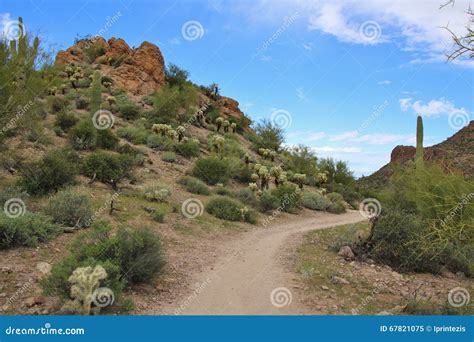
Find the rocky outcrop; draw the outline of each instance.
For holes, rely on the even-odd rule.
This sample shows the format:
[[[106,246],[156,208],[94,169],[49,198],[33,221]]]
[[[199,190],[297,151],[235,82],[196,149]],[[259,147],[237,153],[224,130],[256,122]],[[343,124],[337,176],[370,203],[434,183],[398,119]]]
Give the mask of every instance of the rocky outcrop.
[[[103,74],[111,77],[113,81],[113,86],[127,90],[131,94],[140,96],[150,94],[165,84],[164,60],[160,50],[156,45],[148,42],[144,42],[136,49],[130,48],[126,42],[122,39],[112,38],[107,41],[100,37],[89,40],[81,40],[65,51],[59,51],[56,57],[56,63],[65,64],[71,64],[88,63],[97,64]],[[92,55],[87,53],[87,49],[94,48],[100,46],[104,49],[101,54],[95,57],[92,62],[90,59]]]

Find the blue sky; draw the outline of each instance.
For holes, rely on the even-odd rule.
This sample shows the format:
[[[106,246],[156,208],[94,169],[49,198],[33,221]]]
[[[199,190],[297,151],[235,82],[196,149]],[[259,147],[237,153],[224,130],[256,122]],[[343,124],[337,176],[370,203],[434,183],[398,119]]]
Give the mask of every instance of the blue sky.
[[[242,110],[253,119],[270,118],[285,128],[288,146],[301,143],[312,147],[320,157],[330,156],[347,161],[357,176],[369,174],[388,162],[392,148],[400,144],[413,144],[417,112],[425,116],[425,145],[435,144],[450,136],[474,117],[474,62],[464,59],[447,64],[445,55],[452,48],[448,32],[440,27],[447,25],[456,32],[462,33],[467,23],[465,12],[470,2],[462,1],[439,8],[445,1],[366,0],[358,1],[279,1],[249,0],[155,1],[123,0],[119,1],[79,0],[60,1],[32,0],[0,0],[1,32],[6,33],[10,22],[23,15],[27,30],[42,35],[45,48],[55,52],[71,45],[77,36],[98,35],[123,38],[133,47],[145,40],[157,44],[161,49],[166,62],[172,62],[190,71],[192,81],[201,84],[219,83],[222,94],[239,100]]]

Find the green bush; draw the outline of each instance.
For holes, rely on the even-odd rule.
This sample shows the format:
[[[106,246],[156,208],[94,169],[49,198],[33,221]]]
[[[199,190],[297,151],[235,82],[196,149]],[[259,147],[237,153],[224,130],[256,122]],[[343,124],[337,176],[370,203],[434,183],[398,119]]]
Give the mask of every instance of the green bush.
[[[331,202],[327,208],[326,210],[331,213],[338,214],[344,213],[346,210],[345,206],[343,202]]]
[[[9,186],[0,190],[0,208],[4,209],[4,206],[5,202],[9,200],[14,198],[18,198],[23,200],[29,196],[28,193],[19,187],[15,186]]]
[[[86,157],[83,163],[83,173],[87,176],[105,183],[116,184],[118,181],[126,176],[131,167],[127,156],[110,153],[102,151],[98,151],[90,154]]]
[[[279,204],[279,201],[277,197],[273,195],[272,194],[269,190],[265,190],[260,197],[259,205],[260,209],[260,211],[264,213],[274,209],[278,208]]]
[[[196,177],[202,180],[210,185],[214,185],[218,183],[225,184],[229,179],[231,175],[231,169],[228,160],[213,156],[208,157],[196,160],[193,167],[192,174]]]
[[[215,196],[207,203],[206,207],[206,211],[210,214],[218,218],[229,221],[245,221],[251,223],[256,223],[256,215],[254,211],[250,209],[245,209],[240,203],[233,199],[227,197],[221,196]]]
[[[131,101],[126,101],[126,102],[119,105],[119,111],[122,116],[123,117],[127,120],[133,120],[137,119],[140,115],[141,113],[141,109]]]
[[[122,144],[124,145],[121,145],[116,149],[118,153],[119,153],[124,156],[122,157],[126,160],[132,165],[130,166],[143,166],[145,161],[145,153],[137,148],[131,147],[133,146],[126,144]]]
[[[205,183],[198,179],[193,177],[186,176],[178,180],[179,184],[183,185],[187,191],[192,193],[204,195],[209,195],[210,191],[208,187]]]
[[[153,220],[160,223],[164,223],[165,215],[166,217],[166,212],[164,210],[160,209],[161,210],[157,210],[151,213],[151,216]]]
[[[89,226],[93,215],[91,201],[87,195],[68,190],[59,192],[49,199],[48,206],[46,210],[47,214],[52,217],[53,222],[59,224],[70,227],[76,227],[81,228]]]
[[[229,189],[224,186],[219,186],[219,183],[218,186],[214,189],[214,193],[218,195],[225,196],[231,196],[232,194],[232,193]]]
[[[68,103],[67,99],[61,97],[51,96],[50,98],[49,96],[47,101],[50,109],[52,113],[57,113],[66,111],[68,106]]]
[[[241,160],[232,157],[231,162],[232,178],[239,182],[239,183],[246,184],[247,184],[253,181],[252,180],[251,176],[253,172],[250,167]]]
[[[76,124],[79,120],[75,114],[71,113],[67,113],[61,112],[56,115],[55,127],[56,126],[60,127],[63,131],[67,131]]]
[[[172,140],[170,138],[155,134],[150,134],[147,139],[146,143],[148,147],[161,151],[175,151],[176,149],[176,143]]]
[[[12,218],[7,217],[3,211],[0,214],[0,249],[5,249],[11,247],[18,246],[35,247],[40,242],[48,241],[57,236],[61,233],[61,228],[53,223],[52,222],[50,217],[40,214],[25,212],[24,215]]]
[[[50,152],[39,161],[26,164],[21,166],[19,185],[30,194],[37,195],[45,194],[56,191],[66,185],[73,183],[78,172],[77,162],[78,158],[77,154],[75,152],[68,150],[58,150]]]
[[[277,126],[269,120],[263,120],[255,126],[256,135],[252,136],[253,147],[256,151],[260,148],[266,148],[277,152],[284,141],[283,133],[284,133],[282,128]]]
[[[174,147],[175,152],[182,156],[186,158],[196,157],[199,156],[200,152],[200,147],[199,142],[193,139],[191,139],[175,144]]]
[[[48,277],[42,279],[41,284],[47,294],[55,294],[65,298],[69,298],[70,288],[69,277],[76,268],[80,267],[101,265],[106,271],[108,275],[101,285],[108,287],[113,290],[116,297],[120,295],[125,286],[150,280],[162,271],[164,264],[164,257],[162,245],[160,239],[150,231],[144,228],[132,229],[125,227],[119,227],[116,235],[111,235],[111,229],[108,223],[102,221],[95,223],[90,231],[85,232],[77,237],[71,246],[69,256],[53,266],[51,273]]]
[[[258,207],[258,201],[256,195],[255,197],[255,193],[248,188],[243,188],[238,191],[235,195],[235,197],[243,203],[250,206],[254,208]]]
[[[130,126],[126,127],[122,127],[118,129],[117,130],[117,134],[118,136],[127,140],[136,145],[142,144],[146,144],[147,142],[148,137],[149,133],[148,132],[144,127],[138,126]]]
[[[146,188],[145,187],[144,193],[144,197],[147,201],[154,202],[166,202],[171,195],[171,191],[168,189],[159,185],[154,185]]]
[[[75,103],[76,105],[76,109],[81,110],[86,110],[88,108],[89,104],[89,102],[85,99],[81,97],[77,99],[76,99]]]
[[[74,149],[81,150],[90,150],[94,149],[97,145],[97,130],[90,119],[86,119],[79,122],[73,127],[69,130],[69,139],[71,144]]]
[[[313,210],[324,211],[331,205],[331,202],[322,195],[318,193],[314,192],[304,192],[302,195],[302,205],[305,207]]]
[[[174,152],[168,151],[166,151],[162,153],[161,158],[163,161],[173,163],[176,161],[176,154]]]
[[[106,129],[102,130],[98,130],[97,133],[97,146],[98,148],[114,150],[118,145],[119,140],[112,131],[111,129]]]
[[[285,183],[274,189],[270,191],[272,195],[277,198],[279,206],[282,210],[288,212],[293,213],[301,208],[301,192],[298,187],[290,183]]]

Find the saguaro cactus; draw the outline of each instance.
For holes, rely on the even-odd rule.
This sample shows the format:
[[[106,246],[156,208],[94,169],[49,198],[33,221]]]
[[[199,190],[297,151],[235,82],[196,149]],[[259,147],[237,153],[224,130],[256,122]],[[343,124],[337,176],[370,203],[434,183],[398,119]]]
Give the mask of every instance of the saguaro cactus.
[[[102,88],[101,90],[102,85],[101,81],[102,77],[99,71],[97,70],[96,70],[93,75],[90,93],[90,107],[92,115],[100,109],[102,101],[101,97],[102,93]]]
[[[418,115],[417,122],[416,144],[416,146],[415,165],[417,169],[419,169],[423,168],[424,164],[423,155],[423,124],[422,117]]]

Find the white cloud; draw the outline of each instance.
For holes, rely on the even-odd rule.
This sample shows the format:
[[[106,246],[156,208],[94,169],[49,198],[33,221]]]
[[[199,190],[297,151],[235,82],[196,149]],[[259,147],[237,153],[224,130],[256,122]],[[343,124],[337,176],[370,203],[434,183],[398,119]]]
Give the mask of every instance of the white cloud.
[[[272,58],[271,56],[264,55],[263,54],[260,58],[261,61],[265,62],[269,62],[273,59]]]
[[[356,131],[349,131],[337,135],[331,136],[329,140],[332,141],[338,141],[347,140],[351,138],[355,138],[358,136],[358,132]]]
[[[376,84],[381,85],[385,85],[387,86],[391,84],[392,82],[389,80],[383,80],[381,81],[380,81]]]
[[[313,43],[309,42],[311,43],[305,43],[303,44],[303,48],[307,50],[312,50],[313,46]]]
[[[429,102],[425,104],[419,100],[413,102],[412,98],[399,99],[400,106],[403,111],[407,111],[410,109],[417,114],[427,117],[434,117],[442,115],[449,115],[453,113],[458,113],[467,114],[466,109],[462,107],[458,108],[450,101],[443,98],[430,100]]]
[[[327,146],[324,146],[320,147],[315,147],[311,148],[314,152],[319,153],[327,153],[329,152],[334,153],[359,153],[362,151],[361,148],[353,147],[339,147]]]
[[[0,28],[1,36],[5,36],[7,34],[6,30],[8,26],[11,22],[12,21],[10,13],[0,13]]]

